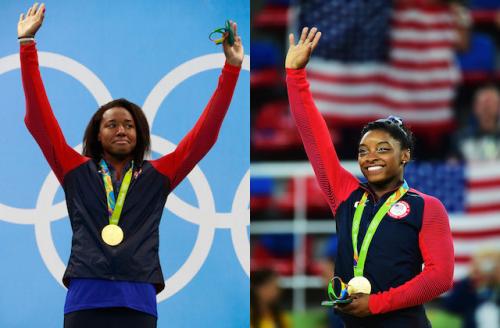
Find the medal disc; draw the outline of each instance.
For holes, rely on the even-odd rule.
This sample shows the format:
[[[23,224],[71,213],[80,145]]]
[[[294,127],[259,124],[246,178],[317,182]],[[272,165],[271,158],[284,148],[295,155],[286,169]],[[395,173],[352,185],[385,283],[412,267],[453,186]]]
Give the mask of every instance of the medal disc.
[[[122,241],[124,236],[123,231],[118,225],[113,224],[109,224],[102,230],[101,235],[102,238],[105,243],[111,246],[115,246],[121,243]]]
[[[369,294],[371,293],[371,285],[368,279],[364,277],[360,276],[352,278],[348,283],[347,286],[348,290],[348,294],[350,295],[358,293]]]

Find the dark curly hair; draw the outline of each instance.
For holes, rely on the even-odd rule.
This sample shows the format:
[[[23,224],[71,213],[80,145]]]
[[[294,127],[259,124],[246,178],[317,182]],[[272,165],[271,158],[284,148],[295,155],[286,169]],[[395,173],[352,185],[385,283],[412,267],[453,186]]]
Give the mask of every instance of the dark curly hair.
[[[149,153],[150,149],[150,136],[149,125],[142,109],[137,105],[123,98],[113,100],[101,106],[94,114],[90,120],[86,128],[83,140],[83,155],[97,160],[101,158],[103,153],[102,145],[98,139],[98,136],[103,115],[107,110],[116,107],[121,107],[126,109],[130,113],[134,120],[137,138],[136,145],[133,151],[133,160],[140,166],[144,159],[145,155]]]

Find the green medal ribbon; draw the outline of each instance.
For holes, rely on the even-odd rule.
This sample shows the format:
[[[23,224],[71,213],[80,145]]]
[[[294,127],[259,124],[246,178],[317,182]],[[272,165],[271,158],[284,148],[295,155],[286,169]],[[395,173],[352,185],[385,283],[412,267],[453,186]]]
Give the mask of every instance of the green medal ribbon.
[[[229,45],[233,46],[234,44],[234,32],[229,21],[230,20],[227,20],[224,28],[219,28],[215,30],[209,34],[209,39],[214,42],[215,42],[216,45],[223,43],[224,39],[224,36],[218,39],[212,39],[212,35],[219,33],[223,35],[224,33],[228,33],[228,37],[227,35]]]
[[[109,219],[109,224],[118,225],[123,207],[125,199],[131,180],[133,169],[133,161],[131,166],[124,176],[120,189],[117,201],[115,203],[115,198],[111,176],[106,162],[102,159],[100,162],[100,166],[102,170],[102,176],[106,192],[108,209]]]
[[[380,223],[391,207],[404,196],[409,189],[408,184],[404,181],[403,185],[388,198],[376,213],[368,228],[358,255],[358,250],[357,245],[360,222],[365,206],[368,195],[367,191],[364,193],[356,208],[352,225],[352,238],[354,254],[354,277],[363,276],[364,267],[369,247],[372,239]]]

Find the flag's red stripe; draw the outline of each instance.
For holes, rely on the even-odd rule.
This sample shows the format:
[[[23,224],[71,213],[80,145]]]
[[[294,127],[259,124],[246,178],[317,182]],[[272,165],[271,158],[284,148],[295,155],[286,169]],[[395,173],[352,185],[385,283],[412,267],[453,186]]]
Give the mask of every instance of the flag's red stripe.
[[[422,3],[420,4],[412,4],[414,3],[406,5],[404,4],[397,4],[395,8],[396,12],[400,13],[402,12],[409,11],[416,12],[423,15],[428,14],[432,15],[433,14],[450,14],[451,12],[448,6],[429,4]]]
[[[393,49],[397,48],[414,50],[418,51],[419,50],[426,51],[431,50],[437,48],[451,48],[455,45],[453,41],[434,41],[422,42],[410,40],[391,40],[390,43]]]
[[[480,230],[458,231],[452,231],[452,235],[454,239],[474,239],[490,237],[500,237],[500,228],[494,228],[490,229]]]
[[[419,63],[414,62],[410,61],[391,59],[390,64],[394,67],[403,69],[408,70],[413,70],[422,71],[436,69],[446,69],[450,68],[453,64],[449,61],[443,60],[429,62]]]
[[[479,214],[480,213],[485,213],[493,211],[500,211],[500,203],[495,203],[497,204],[479,205],[468,206],[466,210],[469,213]]]
[[[364,115],[359,117],[346,116],[336,113],[322,112],[325,118],[332,127],[335,127],[339,126],[344,127],[348,126],[353,127],[360,128],[369,121],[379,119],[382,117],[376,113]],[[427,134],[432,133],[440,134],[447,133],[455,129],[455,123],[450,119],[443,119],[434,121],[422,122],[407,120],[407,121],[411,126],[412,131],[416,133],[423,133]]]
[[[446,30],[453,31],[453,24],[450,22],[439,22],[433,23],[425,22],[411,21],[407,21],[396,18],[393,20],[392,27],[394,29],[413,29],[422,31],[431,30],[434,32],[441,32],[438,30]]]
[[[314,99],[326,101],[338,104],[357,105],[365,104],[372,105],[381,105],[398,110],[406,110],[417,109],[423,112],[428,111],[432,111],[441,108],[446,108],[451,104],[447,101],[431,102],[401,102],[388,99],[383,96],[341,96],[329,94],[321,92],[313,92]]]
[[[343,75],[332,73],[321,73],[317,71],[308,71],[309,81],[316,80],[323,82],[342,84],[349,84],[358,85],[366,83],[375,83],[398,88],[414,90],[419,89],[423,90],[428,89],[433,91],[437,88],[446,88],[450,89],[453,85],[451,81],[437,80],[435,81],[423,82],[403,81],[394,79],[384,74],[373,74],[362,76]]]
[[[469,263],[471,260],[471,256],[467,256],[461,255],[463,256],[455,256],[455,263],[462,263],[460,264]]]
[[[290,9],[286,6],[276,6],[268,5],[257,14],[253,20],[252,25],[254,27],[284,27],[288,26],[288,17],[289,19],[288,11]]]
[[[468,189],[476,189],[489,188],[500,187],[500,178],[491,178],[493,179],[477,181],[478,180],[469,180],[467,184]]]

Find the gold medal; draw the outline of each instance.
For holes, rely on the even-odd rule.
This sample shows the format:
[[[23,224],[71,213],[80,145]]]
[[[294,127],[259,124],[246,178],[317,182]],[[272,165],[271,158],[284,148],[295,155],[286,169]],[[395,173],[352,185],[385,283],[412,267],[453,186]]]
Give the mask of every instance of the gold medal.
[[[348,282],[347,287],[348,294],[350,295],[358,293],[369,294],[371,293],[371,285],[368,279],[362,276],[357,276],[359,277],[354,277]]]
[[[105,243],[111,246],[115,246],[121,243],[123,239],[124,236],[123,231],[118,225],[113,224],[109,224],[102,229],[101,236],[102,238]]]

